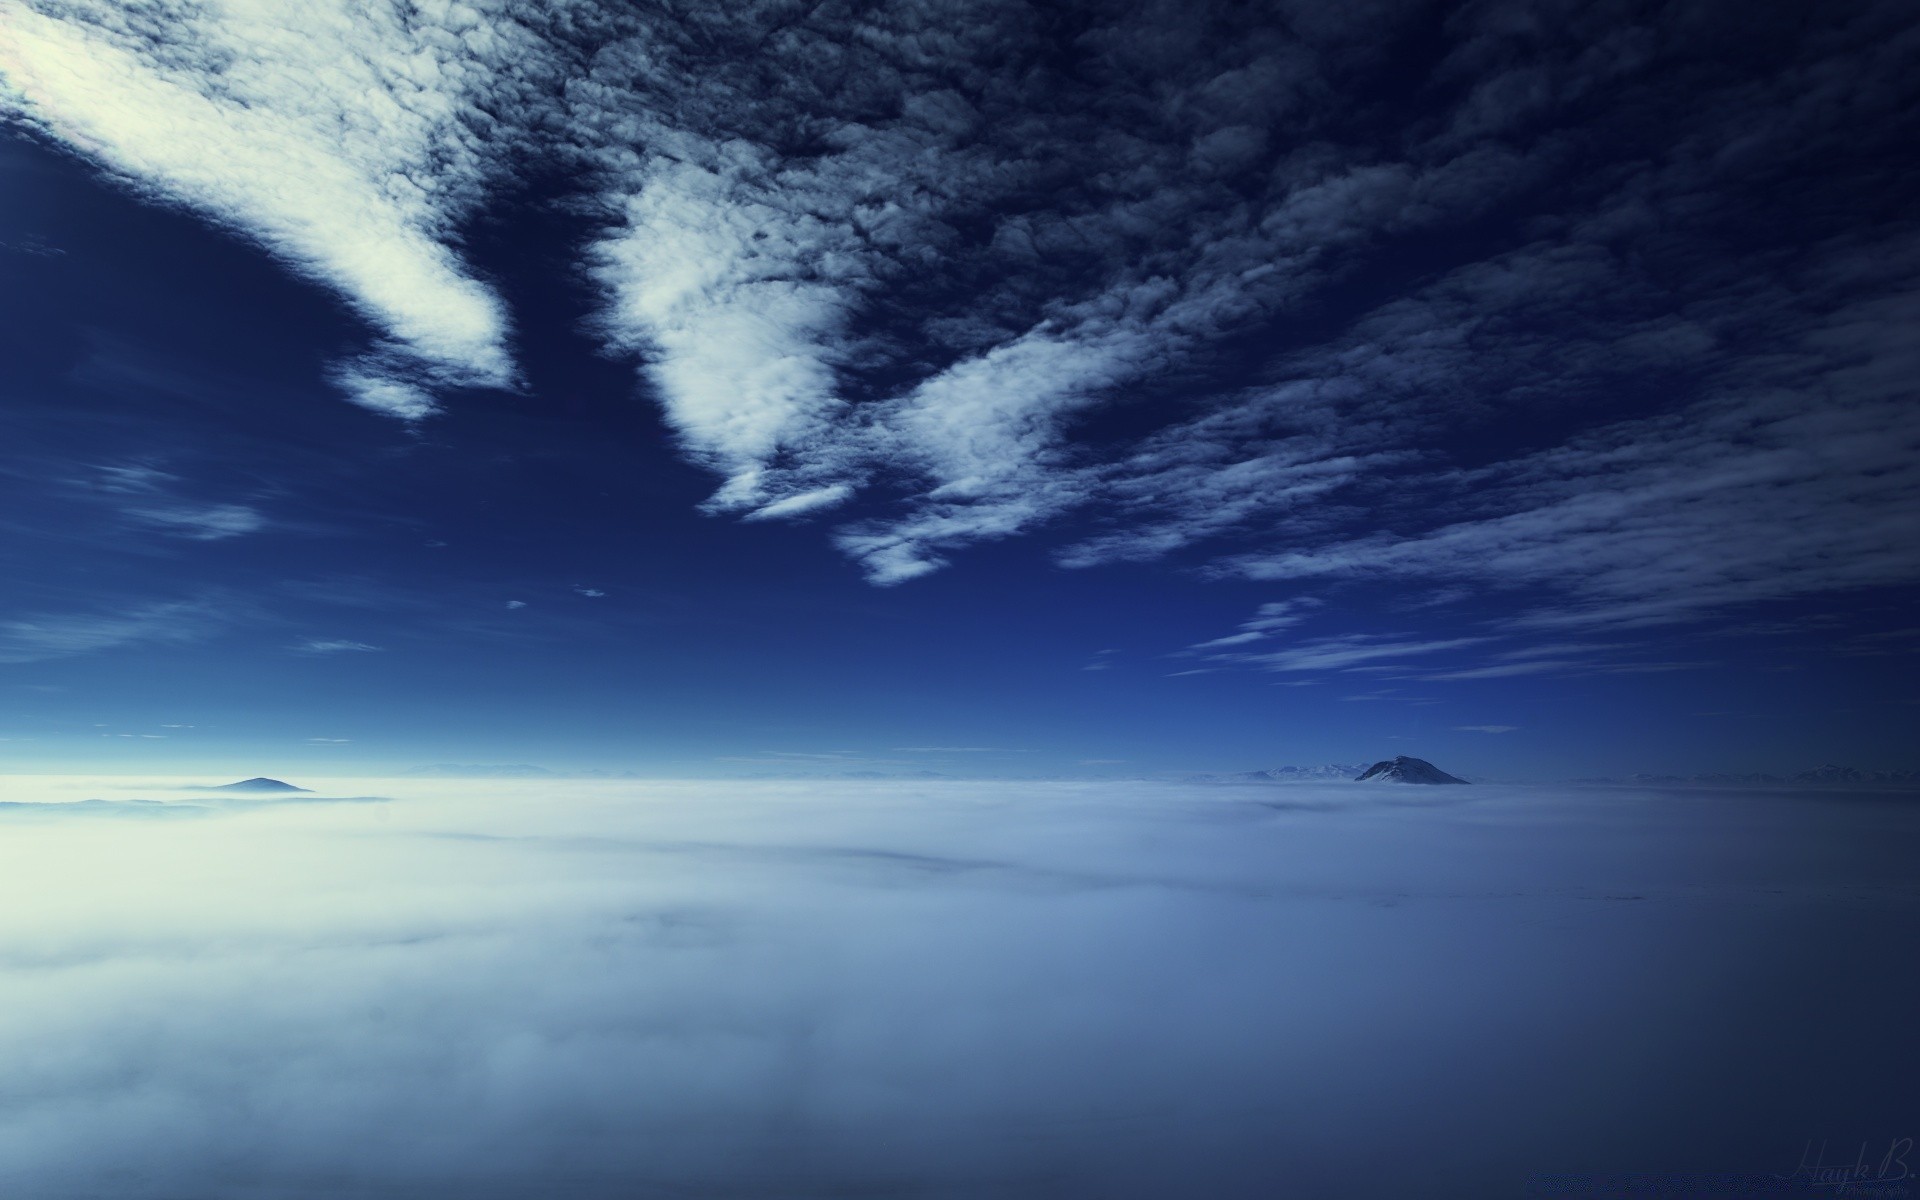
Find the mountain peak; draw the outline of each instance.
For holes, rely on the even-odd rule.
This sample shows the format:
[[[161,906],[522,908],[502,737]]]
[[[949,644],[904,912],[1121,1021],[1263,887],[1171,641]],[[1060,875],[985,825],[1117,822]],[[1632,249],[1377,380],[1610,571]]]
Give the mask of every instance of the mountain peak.
[[[305,793],[311,790],[266,777],[255,777],[229,784],[206,788],[201,790],[259,792],[278,792]]]
[[[1399,756],[1391,760],[1384,760],[1377,762],[1358,777],[1358,781],[1392,782],[1424,784],[1463,784],[1467,781],[1448,774],[1427,761],[1407,756]]]

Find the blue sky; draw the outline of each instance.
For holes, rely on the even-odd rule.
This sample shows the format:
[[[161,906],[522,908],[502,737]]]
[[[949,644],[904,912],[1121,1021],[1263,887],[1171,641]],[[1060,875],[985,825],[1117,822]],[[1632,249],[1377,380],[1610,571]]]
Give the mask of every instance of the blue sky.
[[[0,564],[0,762],[15,770],[380,771],[443,761],[658,773],[1165,774],[1417,754],[1482,777],[1914,766],[1919,405],[1920,232],[1911,213],[1919,33],[1905,5],[1837,4],[1771,24],[1748,6],[1103,5],[893,4],[868,11],[775,4],[665,10],[544,4],[184,6],[0,0]]]

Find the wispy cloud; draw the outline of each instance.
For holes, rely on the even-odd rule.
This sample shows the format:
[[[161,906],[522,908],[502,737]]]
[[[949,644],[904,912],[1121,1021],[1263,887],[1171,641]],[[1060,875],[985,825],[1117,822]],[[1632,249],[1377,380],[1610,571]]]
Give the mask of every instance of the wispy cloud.
[[[1203,650],[1242,645],[1263,640],[1267,637],[1266,633],[1258,631],[1247,631],[1241,633],[1225,636],[1194,644],[1190,649],[1195,650]]]
[[[1524,661],[1500,663],[1454,671],[1426,673],[1423,678],[1430,680],[1464,680],[1508,678],[1544,674],[1558,674],[1587,665],[1577,660],[1536,659]]]
[[[1462,731],[1492,734],[1501,734],[1516,731],[1519,727],[1510,725],[1489,724],[1485,725],[1463,725],[1453,727],[1457,731]]]
[[[315,655],[328,655],[340,653],[369,652],[381,651],[381,647],[352,640],[308,638],[298,643],[292,648],[299,653]]]
[[[1277,631],[1301,623],[1321,602],[1316,597],[1306,596],[1283,601],[1263,603],[1253,616],[1240,624],[1240,632],[1215,638],[1188,646],[1188,652],[1212,650],[1252,644],[1264,640]]]
[[[1344,669],[1378,660],[1418,657],[1482,643],[1489,639],[1482,637],[1467,637],[1432,640],[1407,639],[1390,635],[1347,635],[1310,640],[1284,650],[1266,653],[1220,656],[1227,660],[1283,672]]]
[[[1418,678],[1434,681],[1485,680],[1538,675],[1572,676],[1653,674],[1696,669],[1713,664],[1703,660],[1653,661],[1628,659],[1616,660],[1568,659],[1531,659],[1450,671],[1420,673]]]
[[[179,470],[168,470],[149,462],[117,463],[55,462],[39,462],[31,469],[0,468],[0,476],[9,475],[55,489],[68,498],[111,512],[115,531],[153,532],[187,541],[220,541],[258,532],[269,527],[268,517],[254,504],[216,501],[203,494],[211,490]]]
[[[224,623],[224,611],[208,599],[144,604],[109,612],[35,615],[0,621],[0,662],[26,662],[70,656],[136,644],[188,643],[209,635]]]
[[[255,509],[241,505],[215,505],[204,507],[141,508],[128,510],[128,516],[172,536],[201,541],[221,540],[259,531],[268,524],[263,515]]]

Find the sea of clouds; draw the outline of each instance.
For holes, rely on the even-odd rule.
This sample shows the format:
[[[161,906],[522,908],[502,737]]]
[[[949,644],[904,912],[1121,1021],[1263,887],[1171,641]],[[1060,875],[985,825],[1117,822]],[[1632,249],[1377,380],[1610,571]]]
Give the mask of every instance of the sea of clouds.
[[[1920,804],[1891,794],[1103,783],[327,781],[328,798],[213,800],[166,780],[0,777],[0,1196],[33,1198],[1521,1196],[1534,1171],[1794,1171],[1806,1145],[1912,1137],[1920,1035],[1911,1019],[1912,946],[1920,945]]]

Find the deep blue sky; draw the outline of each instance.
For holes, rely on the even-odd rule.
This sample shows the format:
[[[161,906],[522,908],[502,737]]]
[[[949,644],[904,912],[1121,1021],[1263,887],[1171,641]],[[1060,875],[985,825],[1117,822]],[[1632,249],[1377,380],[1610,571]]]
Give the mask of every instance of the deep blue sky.
[[[683,14],[500,2],[397,18],[386,5],[166,8],[2,1],[0,113],[0,770],[378,771],[443,761],[669,773],[1160,774],[1415,755],[1492,778],[1914,764],[1919,404],[1920,233],[1912,209],[1920,37],[1909,5],[1836,4],[1769,15],[1746,5],[1083,5],[710,6]]]

